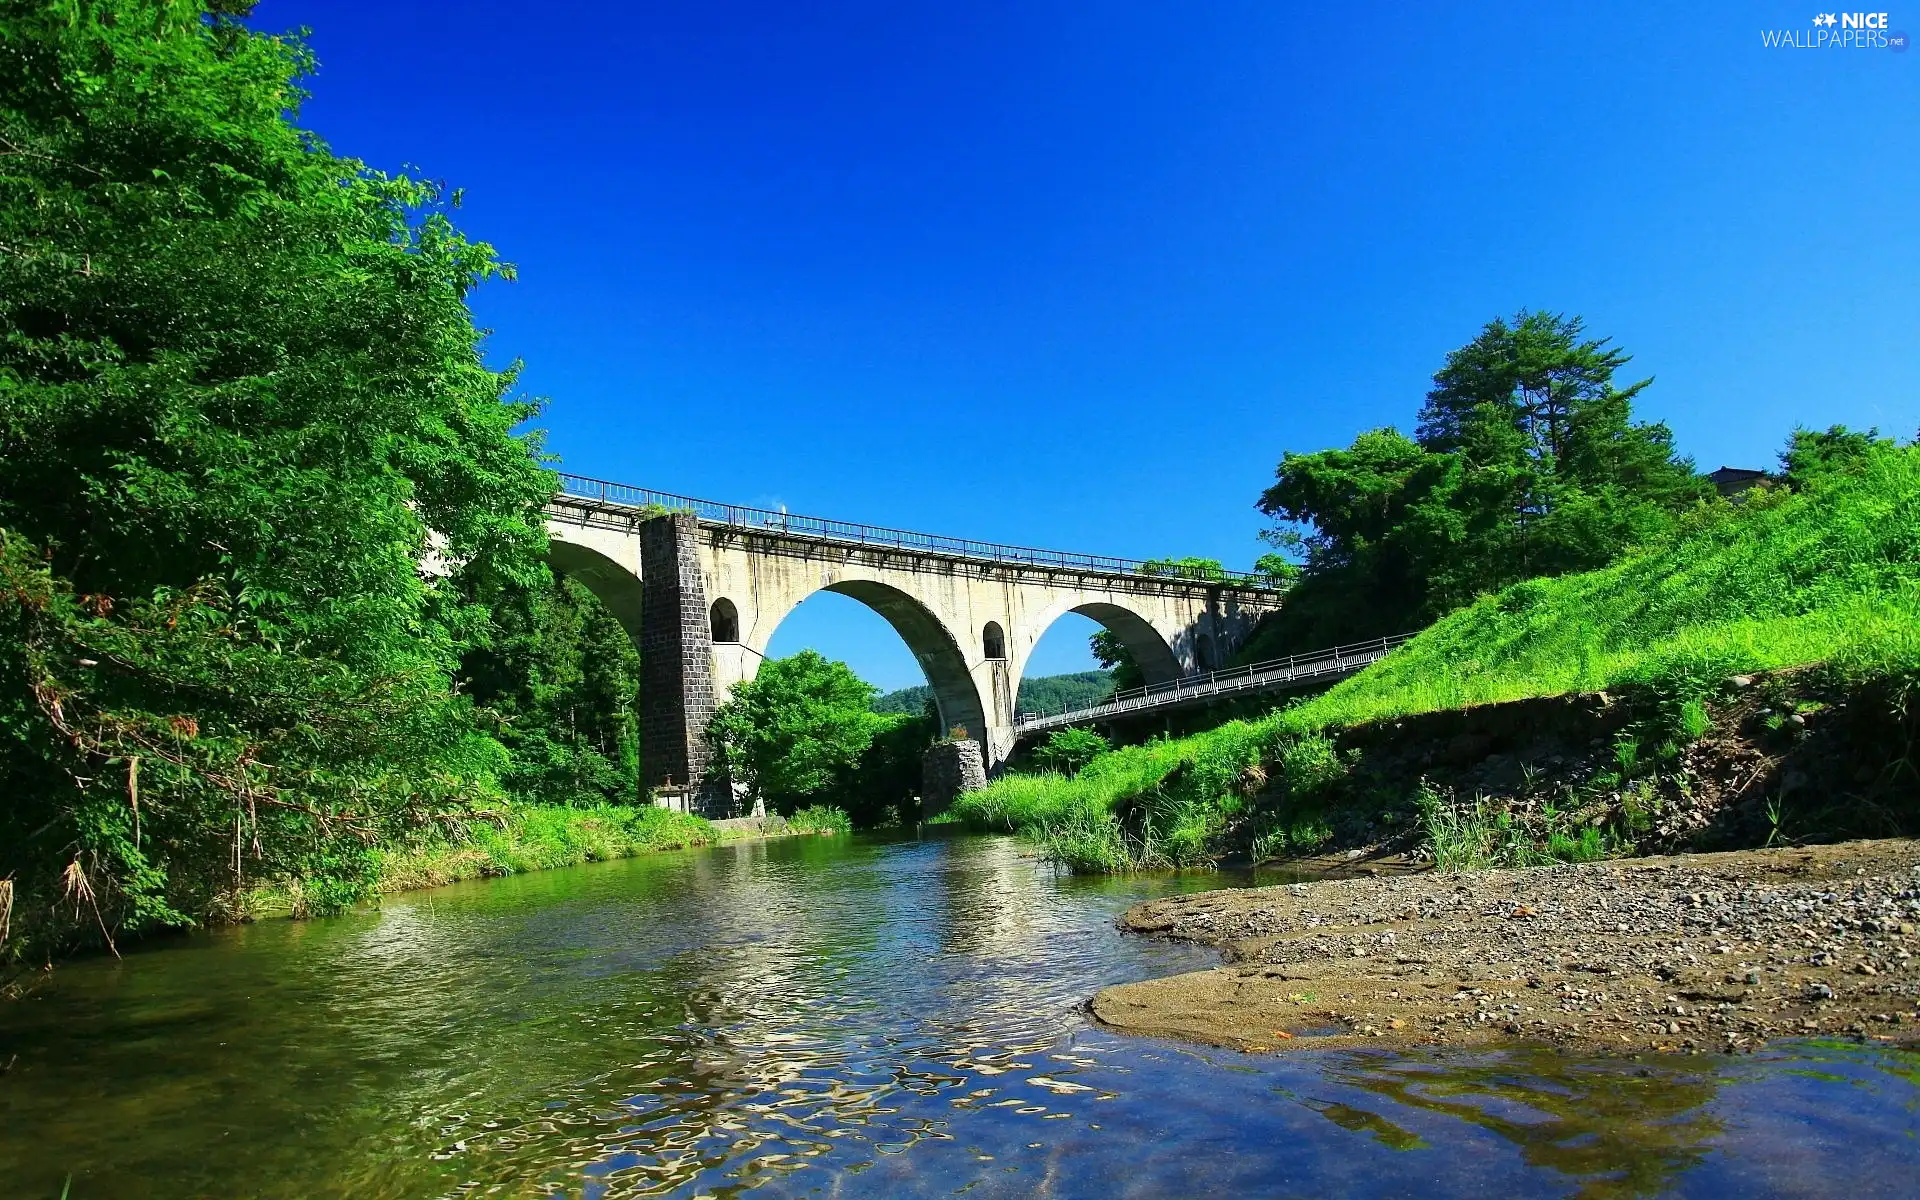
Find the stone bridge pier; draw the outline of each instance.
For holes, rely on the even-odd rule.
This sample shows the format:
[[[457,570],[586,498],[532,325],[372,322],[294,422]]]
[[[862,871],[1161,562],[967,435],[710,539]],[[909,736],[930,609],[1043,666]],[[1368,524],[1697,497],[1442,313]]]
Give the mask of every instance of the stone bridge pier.
[[[754,676],[781,621],[810,595],[827,590],[856,599],[885,618],[914,654],[933,692],[943,729],[961,728],[980,744],[990,773],[1013,751],[1014,700],[1030,654],[1049,626],[1068,611],[1088,616],[1118,636],[1151,684],[1214,668],[1236,651],[1261,617],[1278,606],[1278,594],[1257,587],[1055,563],[1008,561],[1008,556],[882,544],[771,526],[765,513],[751,522],[702,520],[698,515],[561,496],[549,510],[552,564],[589,587],[633,636],[642,654],[642,783],[649,788],[685,792],[698,812],[733,816],[737,801],[706,740],[707,722],[733,686]]]

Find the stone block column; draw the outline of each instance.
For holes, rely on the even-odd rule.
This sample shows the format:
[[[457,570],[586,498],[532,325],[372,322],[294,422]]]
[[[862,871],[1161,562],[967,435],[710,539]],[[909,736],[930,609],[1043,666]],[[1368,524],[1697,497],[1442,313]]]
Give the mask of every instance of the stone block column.
[[[734,797],[723,772],[713,770],[707,729],[716,706],[710,620],[698,553],[699,521],[691,513],[676,513],[647,519],[639,527],[642,586],[641,659],[641,758],[643,787],[684,790],[692,810],[714,817],[733,817]]]
[[[945,811],[959,795],[984,788],[987,784],[985,761],[980,742],[970,740],[948,740],[935,743],[923,754],[922,800],[924,817],[931,817]]]

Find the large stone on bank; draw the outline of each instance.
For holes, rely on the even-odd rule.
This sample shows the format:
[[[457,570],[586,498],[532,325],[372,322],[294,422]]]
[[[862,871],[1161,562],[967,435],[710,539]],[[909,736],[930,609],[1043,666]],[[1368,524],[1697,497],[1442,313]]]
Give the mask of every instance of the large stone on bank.
[[[930,817],[945,811],[959,795],[984,788],[986,784],[985,764],[981,744],[972,740],[951,740],[935,743],[923,755],[922,798],[924,816]]]

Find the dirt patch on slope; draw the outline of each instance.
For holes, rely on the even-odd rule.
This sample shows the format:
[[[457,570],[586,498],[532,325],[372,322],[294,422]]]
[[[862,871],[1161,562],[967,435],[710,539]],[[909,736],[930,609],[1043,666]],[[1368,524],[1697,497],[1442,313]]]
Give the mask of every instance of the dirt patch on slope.
[[[1624,860],[1529,869],[1340,880],[1181,896],[1135,906],[1121,920],[1129,930],[1218,946],[1230,960],[1222,968],[1105,989],[1090,1004],[1094,1016],[1112,1027],[1254,1051],[1375,1040],[1456,1044],[1540,1040],[1618,1051],[1749,1051],[1773,1038],[1821,1034],[1904,1042],[1920,1042],[1920,841],[1903,839]]]

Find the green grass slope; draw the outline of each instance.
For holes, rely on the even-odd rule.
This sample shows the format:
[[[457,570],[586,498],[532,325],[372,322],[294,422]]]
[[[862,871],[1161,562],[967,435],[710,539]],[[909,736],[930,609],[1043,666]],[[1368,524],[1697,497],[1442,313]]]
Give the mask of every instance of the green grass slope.
[[[1295,789],[1311,789],[1330,769],[1331,746],[1321,734],[1337,728],[1429,711],[1639,683],[1653,685],[1829,662],[1863,678],[1920,669],[1920,448],[1876,450],[1855,468],[1797,492],[1751,492],[1744,504],[1709,508],[1679,534],[1599,571],[1522,583],[1450,615],[1374,667],[1318,696],[1255,721],[1234,721],[1201,734],[1102,754],[1073,780],[1055,775],[1008,776],[958,801],[956,815],[977,827],[1033,831],[1045,835],[1054,854],[1079,869],[1117,869],[1131,864],[1178,864],[1204,858],[1209,839],[1240,811],[1248,779],[1279,772]],[[1157,846],[1125,831],[1115,815],[1145,807],[1155,819],[1133,825],[1159,832]]]

